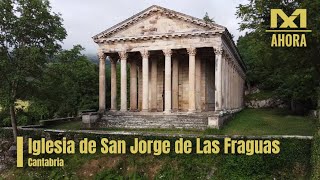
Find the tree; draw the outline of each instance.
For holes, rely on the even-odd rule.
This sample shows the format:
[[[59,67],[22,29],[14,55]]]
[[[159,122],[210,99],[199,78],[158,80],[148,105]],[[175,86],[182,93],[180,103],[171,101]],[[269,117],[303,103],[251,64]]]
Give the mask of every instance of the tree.
[[[316,108],[317,86],[319,86],[320,63],[318,59],[320,55],[319,41],[320,37],[320,29],[317,23],[320,19],[318,8],[320,5],[320,1],[302,1],[298,0],[290,1],[285,0],[279,1],[265,0],[256,0],[244,5],[240,5],[237,9],[237,15],[242,21],[240,25],[240,30],[245,30],[250,31],[244,37],[240,37],[238,43],[239,50],[244,60],[248,65],[248,79],[251,83],[259,85],[261,88],[270,90],[274,92],[274,96],[290,103],[292,111],[297,111],[297,106],[304,108]],[[312,33],[307,34],[308,44],[308,48],[272,48],[270,45],[272,34],[264,31],[270,27],[270,9],[283,9],[286,14],[291,14],[297,8],[308,9],[308,29],[312,29]]]
[[[50,58],[60,47],[59,43],[66,37],[66,32],[62,25],[62,19],[58,14],[51,12],[51,8],[48,0],[2,0],[0,4],[0,80],[1,84],[0,89],[0,102],[2,107],[10,110],[11,121],[13,132],[14,140],[16,140],[17,134],[17,124],[15,108],[15,103],[17,99],[24,99],[31,96],[36,83],[34,83],[42,74],[43,68]]]
[[[207,23],[215,23],[215,22],[212,17],[211,19],[206,11],[204,18],[203,16],[203,20]]]
[[[98,66],[88,60],[86,56],[82,55],[81,52],[84,49],[78,45],[69,50],[64,50],[59,52],[46,67],[42,77],[39,82],[39,91],[37,97],[34,98],[32,102],[36,104],[41,104],[42,107],[46,107],[47,111],[47,118],[51,118],[55,116],[63,117],[73,115],[77,115],[78,111],[82,109],[97,109],[98,101],[98,95],[97,90],[99,86],[98,78]]]

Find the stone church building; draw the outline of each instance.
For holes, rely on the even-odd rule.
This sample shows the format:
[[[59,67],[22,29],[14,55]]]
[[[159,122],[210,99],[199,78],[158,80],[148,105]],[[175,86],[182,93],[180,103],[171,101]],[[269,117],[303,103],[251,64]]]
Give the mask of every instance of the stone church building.
[[[195,128],[220,127],[227,118],[244,107],[243,99],[244,95],[245,73],[246,67],[240,56],[229,32],[225,27],[183,14],[178,12],[154,5],[94,36],[92,40],[99,45],[99,105],[99,112],[103,112],[103,117],[98,121],[99,126],[114,127],[143,128],[166,128],[170,127],[185,128]],[[106,60],[110,60],[111,68],[111,109],[107,111],[105,105],[106,85],[105,72]],[[120,104],[117,104],[117,75],[116,71],[118,64],[120,68]],[[127,75],[127,67],[130,67],[130,73]],[[126,77],[130,77],[129,82]]]

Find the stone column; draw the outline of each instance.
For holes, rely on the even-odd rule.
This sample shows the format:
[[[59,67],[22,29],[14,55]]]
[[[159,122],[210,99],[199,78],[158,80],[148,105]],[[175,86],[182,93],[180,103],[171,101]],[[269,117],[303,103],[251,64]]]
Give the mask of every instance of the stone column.
[[[239,70],[237,70],[237,108],[241,107],[240,106],[240,81]]]
[[[157,58],[150,58],[151,68],[151,78],[149,82],[149,93],[150,105],[149,110],[152,111],[157,111],[157,73]]]
[[[235,82],[234,78],[235,78],[234,68],[234,64],[233,63],[231,68],[232,68],[231,72],[232,70],[232,78],[231,83],[232,81],[232,100],[231,98],[232,105],[232,109],[236,108],[235,107]]]
[[[215,110],[217,111],[221,111],[222,109],[222,73],[222,56],[223,50],[221,49],[214,49],[215,53],[215,88],[216,86],[215,93]]]
[[[178,111],[179,107],[179,60],[177,58],[173,58],[172,61],[172,110],[174,111]]]
[[[149,76],[149,52],[146,50],[140,52],[142,57],[142,111],[146,112],[149,111]]]
[[[237,67],[235,64],[234,69],[234,77],[235,91],[235,95],[234,108],[237,109],[238,107],[237,102],[238,104],[238,81],[237,77],[238,79],[237,71]]]
[[[117,72],[115,71],[117,71],[116,67],[117,63],[117,60],[113,59],[110,59],[111,67],[111,107],[110,111],[116,111],[117,109],[117,80],[116,76]]]
[[[99,57],[99,112],[105,112],[105,100],[106,96],[105,91],[106,86],[105,77],[105,64],[106,56],[101,50],[98,55]]]
[[[230,96],[229,91],[230,90],[229,83],[229,59],[227,56],[226,61],[226,74],[225,72],[226,76],[226,109],[229,110],[229,94]]]
[[[243,91],[243,80],[241,76],[240,77],[240,108],[242,108],[242,101],[243,97],[242,99]]]
[[[239,88],[238,84],[239,86],[238,81],[238,75],[237,68],[236,66],[235,74],[236,76],[235,77],[236,83],[235,81],[236,87],[236,99],[235,106],[236,104],[236,109],[238,109],[238,96]]]
[[[187,49],[189,56],[189,112],[195,112],[196,109],[195,104],[195,76],[195,64],[196,48],[190,47],[192,48]]]
[[[232,74],[231,67],[231,63],[232,59],[229,59],[229,73],[228,71],[229,75],[229,78],[228,76],[229,80],[229,110],[233,109],[232,108],[231,104],[232,94],[232,84],[231,79],[232,75],[231,72]]]
[[[165,111],[166,113],[170,113],[172,110],[171,98],[172,94],[171,87],[171,60],[172,50],[170,49],[165,49],[167,50],[163,50],[163,52],[165,56]]]
[[[133,59],[130,63],[130,110],[133,111],[137,111],[137,65],[135,61]]]
[[[120,111],[127,111],[127,53],[124,51],[120,52],[119,53],[119,54],[121,62],[121,94],[120,92],[121,98],[121,106]]]
[[[239,68],[237,72],[238,80],[238,99],[237,108],[240,108],[240,98],[241,86],[240,79],[241,81],[240,77]]]
[[[236,73],[235,66],[234,64],[233,71],[233,76],[234,90],[234,94],[233,92],[234,96],[234,99],[233,97],[234,101],[233,103],[234,105],[234,109],[236,109],[236,98],[237,98],[236,94],[237,90],[236,79]]]
[[[222,93],[221,91],[222,99],[222,110],[225,110],[226,108],[226,85],[225,87],[226,83],[226,79],[224,78],[226,78],[225,74],[226,70],[225,71],[226,64],[226,60],[225,55],[222,55],[222,66],[221,64],[222,68],[221,66],[222,72],[221,71],[222,77],[221,76],[222,81],[222,87],[221,89]]]
[[[201,58],[198,56],[197,55],[195,61],[196,71],[195,69],[196,76],[195,74],[196,78],[195,82],[196,84],[196,91],[195,95],[196,103],[196,109],[197,111],[201,111]]]

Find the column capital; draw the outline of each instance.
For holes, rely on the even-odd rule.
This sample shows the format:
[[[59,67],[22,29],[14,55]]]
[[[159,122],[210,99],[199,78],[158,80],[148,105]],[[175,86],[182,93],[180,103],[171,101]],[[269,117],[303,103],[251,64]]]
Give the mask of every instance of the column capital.
[[[143,50],[141,51],[140,51],[142,58],[145,59],[149,57],[149,51],[147,50]]]
[[[214,48],[214,51],[216,55],[222,55],[224,50],[221,48]]]
[[[113,63],[117,63],[117,59],[109,57],[110,62]]]
[[[163,52],[166,57],[169,56],[173,55],[172,54],[172,50],[170,49],[164,49]]]
[[[230,64],[232,60],[229,56],[226,56],[226,61],[227,59],[228,64]]]
[[[126,60],[128,56],[127,52],[126,51],[122,51],[117,53],[119,54],[121,60]]]
[[[189,55],[194,56],[196,55],[196,48],[194,47],[189,47],[191,48],[187,48],[187,51]]]
[[[103,51],[99,51],[98,54],[99,60],[102,61],[100,60],[105,60],[106,59],[106,55]]]

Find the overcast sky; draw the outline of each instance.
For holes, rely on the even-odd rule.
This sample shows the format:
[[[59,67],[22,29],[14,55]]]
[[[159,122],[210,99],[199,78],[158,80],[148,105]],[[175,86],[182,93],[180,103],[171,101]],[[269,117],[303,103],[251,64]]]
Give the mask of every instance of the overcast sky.
[[[86,53],[96,53],[98,46],[93,41],[91,37],[118,23],[147,8],[152,5],[157,5],[180,12],[202,19],[206,12],[219,24],[228,28],[229,32],[235,36],[235,40],[241,34],[238,29],[240,20],[236,18],[235,14],[237,5],[242,4],[247,2],[247,0],[50,0],[54,12],[61,13],[64,20],[63,24],[67,31],[68,35],[64,41],[63,48],[68,49],[72,48],[74,44],[80,44],[86,49]]]

